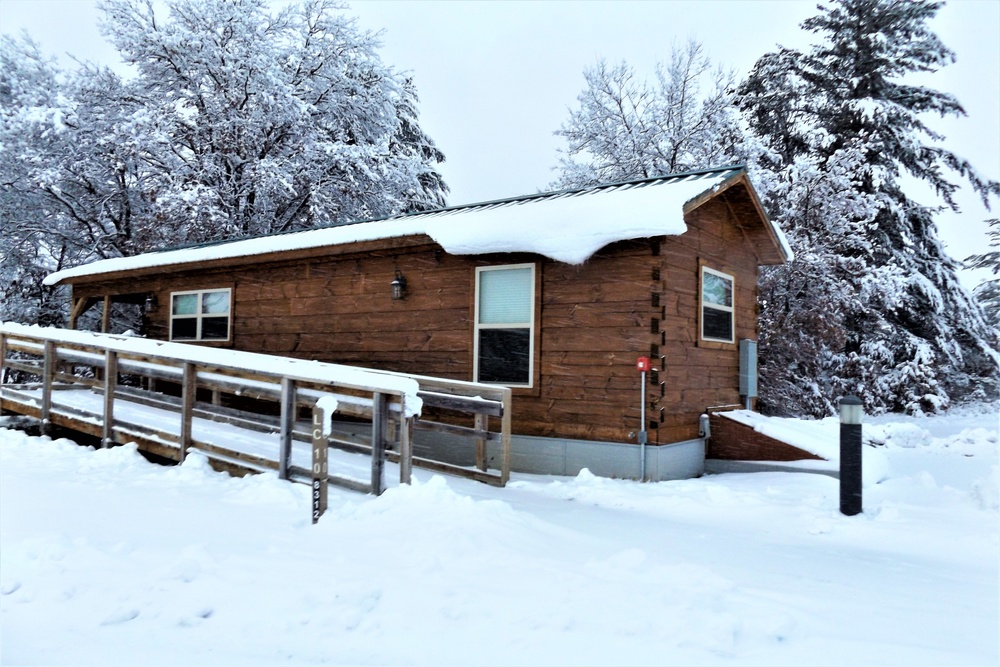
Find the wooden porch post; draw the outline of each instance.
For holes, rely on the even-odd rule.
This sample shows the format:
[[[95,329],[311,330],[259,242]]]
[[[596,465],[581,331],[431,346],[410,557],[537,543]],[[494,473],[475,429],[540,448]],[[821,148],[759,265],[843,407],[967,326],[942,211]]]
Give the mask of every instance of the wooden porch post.
[[[110,329],[111,301],[110,295],[105,295],[103,298],[103,308],[101,330],[102,333],[108,333]]]

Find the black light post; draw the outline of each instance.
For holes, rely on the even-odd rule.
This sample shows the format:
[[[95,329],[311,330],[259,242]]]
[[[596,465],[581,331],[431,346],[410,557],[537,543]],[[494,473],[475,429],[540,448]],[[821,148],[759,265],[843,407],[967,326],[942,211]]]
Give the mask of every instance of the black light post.
[[[862,512],[862,425],[863,411],[862,402],[858,397],[851,395],[840,400],[840,513],[850,516],[856,515]]]

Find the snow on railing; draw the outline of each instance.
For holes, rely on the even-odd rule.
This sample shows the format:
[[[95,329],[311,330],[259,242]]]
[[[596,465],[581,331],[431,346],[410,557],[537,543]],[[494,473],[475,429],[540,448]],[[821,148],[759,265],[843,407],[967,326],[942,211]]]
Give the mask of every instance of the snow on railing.
[[[5,384],[0,394],[0,409],[39,417],[44,431],[54,423],[100,436],[105,447],[117,442],[137,441],[150,451],[182,462],[189,448],[198,448],[215,461],[250,470],[276,468],[283,479],[300,477],[309,472],[292,462],[293,440],[308,440],[308,433],[296,427],[300,409],[311,408],[326,397],[336,401],[338,415],[372,421],[372,434],[367,443],[330,436],[333,446],[372,453],[371,484],[330,475],[330,482],[376,493],[382,492],[382,461],[386,458],[399,462],[401,484],[410,482],[412,464],[503,486],[510,475],[510,388],[358,368],[336,364],[139,338],[0,322],[0,377]],[[278,452],[242,452],[194,437],[194,417],[224,423],[237,428],[280,432]],[[475,469],[413,456],[413,428],[467,437],[476,443]],[[125,423],[115,418],[116,399],[180,412],[174,432]],[[53,390],[75,388],[103,394],[103,403],[85,416],[79,408],[53,405]],[[500,465],[497,473],[487,469],[487,443],[491,440],[499,443]],[[7,378],[16,372],[41,379],[41,383],[12,385]],[[489,431],[490,417],[499,420],[500,432]],[[211,404],[198,402],[199,392],[211,395]],[[462,415],[473,420],[473,426],[461,426]],[[426,415],[447,412],[442,421]],[[121,376],[129,376],[132,386],[122,385]]]

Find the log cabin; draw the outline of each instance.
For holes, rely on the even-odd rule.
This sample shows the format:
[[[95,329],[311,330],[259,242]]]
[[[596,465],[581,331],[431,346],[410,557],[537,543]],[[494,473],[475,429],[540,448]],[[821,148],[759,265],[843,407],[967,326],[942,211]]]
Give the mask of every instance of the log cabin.
[[[544,193],[331,227],[104,260],[49,275],[47,285],[71,285],[71,329],[86,309],[103,302],[105,330],[110,306],[117,302],[138,304],[146,337],[439,377],[502,384],[512,388],[513,471],[573,475],[585,468],[598,475],[659,480],[698,476],[704,471],[706,412],[721,406],[745,405],[755,395],[753,342],[757,337],[757,282],[759,267],[784,263],[792,256],[780,230],[768,220],[744,168],[732,166],[560,192]],[[649,358],[648,372],[637,371],[638,358]]]

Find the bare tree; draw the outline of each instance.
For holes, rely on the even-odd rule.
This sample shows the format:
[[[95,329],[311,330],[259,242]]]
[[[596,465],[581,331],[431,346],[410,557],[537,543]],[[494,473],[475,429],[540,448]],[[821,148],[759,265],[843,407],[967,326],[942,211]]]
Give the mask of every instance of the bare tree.
[[[567,141],[558,169],[560,175],[553,185],[557,187],[570,187],[648,177],[740,161],[744,150],[738,115],[733,107],[731,94],[735,81],[733,73],[713,66],[699,43],[692,41],[683,48],[673,48],[668,64],[658,64],[654,83],[642,80],[626,62],[611,66],[603,60],[583,72],[587,85],[578,97],[579,106],[571,111],[569,120],[556,133]]]

